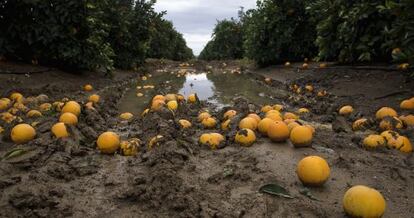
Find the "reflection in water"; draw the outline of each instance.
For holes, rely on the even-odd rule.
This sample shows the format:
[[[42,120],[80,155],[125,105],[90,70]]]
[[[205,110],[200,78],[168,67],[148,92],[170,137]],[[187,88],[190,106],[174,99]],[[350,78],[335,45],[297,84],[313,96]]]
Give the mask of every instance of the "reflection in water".
[[[214,84],[207,78],[207,74],[206,73],[203,73],[199,74],[189,74],[186,76],[186,80],[183,86],[179,91],[179,95],[180,93],[186,97],[192,93],[196,93],[200,100],[207,100],[212,97],[213,97],[214,93]]]
[[[154,76],[146,81],[138,81],[138,86],[150,85],[155,85],[157,89],[162,91],[164,93],[156,93],[156,91],[152,89],[138,89],[134,86],[125,94],[119,105],[120,112],[130,112],[136,114],[141,113],[144,109],[148,107],[152,97],[157,94],[178,93],[183,95],[186,97],[192,93],[196,93],[200,100],[205,100],[219,107],[230,105],[235,98],[240,96],[246,98],[251,102],[257,104],[263,104],[270,103],[271,99],[266,96],[273,94],[274,90],[267,86],[260,85],[249,76],[247,75],[224,74],[216,73],[202,73],[198,74],[188,74],[179,78],[175,75],[166,74]],[[136,94],[138,92],[144,93],[144,97],[137,97]]]

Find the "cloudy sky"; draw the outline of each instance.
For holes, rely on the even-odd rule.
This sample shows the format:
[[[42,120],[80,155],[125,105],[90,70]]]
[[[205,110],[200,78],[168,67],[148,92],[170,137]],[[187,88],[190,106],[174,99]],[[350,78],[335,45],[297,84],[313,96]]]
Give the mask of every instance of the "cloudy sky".
[[[167,11],[165,18],[172,21],[177,30],[183,34],[188,46],[193,49],[195,55],[198,55],[201,51],[206,43],[210,40],[213,28],[217,21],[217,20],[221,20],[226,18],[237,17],[237,11],[242,6],[246,9],[254,8],[256,4],[256,0],[158,0],[154,8],[158,11]]]

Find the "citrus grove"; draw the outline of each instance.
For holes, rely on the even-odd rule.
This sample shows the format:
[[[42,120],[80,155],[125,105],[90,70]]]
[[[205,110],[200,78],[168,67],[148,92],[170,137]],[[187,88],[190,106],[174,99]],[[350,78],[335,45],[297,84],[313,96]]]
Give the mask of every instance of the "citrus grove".
[[[174,140],[170,134],[177,135],[173,137],[197,137],[195,146],[200,146],[214,153],[229,146],[236,146],[243,150],[254,149],[265,141],[273,146],[282,146],[300,150],[314,146],[314,138],[323,128],[311,121],[312,108],[296,107],[280,102],[274,102],[254,108],[246,109],[237,104],[218,110],[213,107],[208,107],[194,92],[186,96],[176,93],[158,94],[151,96],[148,107],[138,114],[127,112],[115,114],[116,125],[106,129],[102,128],[96,129],[95,138],[90,141],[101,155],[121,155],[132,158],[163,148],[169,140]],[[93,84],[86,84],[78,88],[83,97],[74,99],[65,98],[53,100],[46,95],[27,96],[19,92],[13,92],[0,99],[2,126],[2,134],[16,145],[31,143],[37,140],[38,135],[48,133],[52,140],[63,141],[72,140],[79,136],[79,126],[92,121],[92,116],[108,116],[101,113],[109,96],[103,97]],[[337,107],[336,116],[344,118],[351,129],[357,134],[366,136],[358,143],[368,152],[376,152],[376,150],[393,149],[400,151],[403,155],[412,153],[412,144],[410,139],[402,134],[404,129],[411,128],[413,124],[411,112],[414,98],[408,98],[401,101],[400,107],[395,109],[385,106],[378,109],[376,113],[370,116],[358,117],[358,108],[349,104]],[[386,209],[386,201],[380,192],[372,188],[360,185],[356,185],[343,194],[343,204],[344,212],[352,216],[361,217],[380,217]],[[331,181],[331,174],[337,170],[328,159],[310,153],[296,163],[294,172],[297,176],[297,181],[310,188],[327,186]],[[150,130],[143,138],[125,133],[122,126],[159,118],[167,119],[172,129],[166,132]],[[288,87],[293,96],[306,96],[322,100],[331,95],[324,90],[319,90],[310,83],[302,85],[294,83]],[[142,89],[152,82],[152,74],[145,74],[137,79],[137,92],[145,96],[156,86]],[[184,69],[170,73],[176,76],[189,74]],[[262,78],[262,84],[269,84],[273,82],[271,78]],[[46,119],[50,121],[47,129],[42,124]],[[361,207],[366,204],[373,207]],[[136,98],[143,98],[137,94]]]
[[[154,0],[15,1],[0,1],[0,217],[350,217],[361,218],[412,217],[414,213],[414,71],[414,0],[353,1],[339,0],[257,0],[255,9],[240,8],[237,18],[217,20],[211,38],[196,58],[183,37],[195,37],[177,32],[172,21],[166,20],[165,11],[157,13]],[[167,0],[178,10],[186,11],[185,4]],[[199,17],[212,11],[193,11]]]

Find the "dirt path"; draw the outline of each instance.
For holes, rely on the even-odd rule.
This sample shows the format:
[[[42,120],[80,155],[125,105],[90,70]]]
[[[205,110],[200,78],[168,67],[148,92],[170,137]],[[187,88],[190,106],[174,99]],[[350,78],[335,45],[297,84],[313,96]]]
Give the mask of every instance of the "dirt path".
[[[269,104],[284,103],[287,111],[295,111],[300,107],[308,107],[312,113],[300,117],[317,129],[311,148],[296,149],[289,143],[273,143],[258,134],[258,141],[251,147],[242,147],[232,142],[238,121],[250,111],[260,112],[261,105],[251,104],[248,97],[233,97],[232,107],[240,113],[232,122],[230,131],[206,130],[196,121],[199,111],[208,109],[219,120],[228,107],[219,109],[207,101],[196,105],[180,104],[178,111],[174,114],[164,109],[159,112],[151,112],[144,117],[136,116],[130,121],[119,120],[119,101],[127,90],[135,86],[139,76],[149,72],[153,76],[180,71],[179,63],[170,62],[166,63],[152,62],[139,73],[116,71],[112,80],[100,74],[82,74],[76,75],[55,70],[27,75],[16,74],[0,75],[1,97],[7,96],[13,91],[19,91],[26,96],[48,95],[48,102],[53,102],[66,97],[86,104],[89,93],[80,90],[83,85],[90,82],[101,97],[101,102],[92,110],[83,109],[78,125],[70,129],[72,136],[66,139],[55,139],[50,132],[50,128],[58,119],[59,113],[52,113],[40,118],[30,119],[19,113],[25,122],[39,122],[36,128],[38,134],[36,139],[24,145],[14,145],[8,137],[11,128],[15,123],[8,124],[0,121],[5,130],[0,136],[0,156],[14,148],[27,149],[27,153],[15,158],[0,161],[0,217],[307,217],[345,217],[342,207],[342,198],[345,191],[353,185],[362,184],[375,188],[381,192],[387,201],[387,209],[384,217],[411,217],[414,212],[414,159],[412,154],[404,154],[396,150],[382,149],[367,151],[361,147],[360,139],[372,131],[358,132],[346,132],[353,118],[364,116],[371,117],[380,106],[391,106],[397,108],[402,99],[414,96],[414,83],[400,72],[331,69],[298,71],[293,68],[251,70],[244,72],[251,83],[270,89]],[[295,173],[297,162],[307,155],[318,155],[326,159],[331,169],[331,178],[322,188],[306,188],[299,181]],[[143,142],[136,157],[100,154],[96,149],[95,141],[98,135],[107,130],[117,131],[123,139],[138,138]],[[209,148],[198,144],[199,135],[208,132],[219,132],[226,136],[226,147],[213,151]],[[233,72],[238,66],[231,63],[227,65],[200,62],[191,67],[198,72],[212,71],[212,73]],[[262,185],[276,183],[286,188],[294,199],[271,196],[258,191]],[[295,94],[287,88],[292,84],[303,86],[313,84],[315,91],[327,90],[329,95],[317,99],[314,94]],[[344,104],[352,104],[358,113],[344,122],[338,124],[337,108]],[[12,65],[3,63],[0,68],[25,71],[39,68],[31,66]],[[194,127],[183,131],[175,123],[182,118],[189,119]],[[171,90],[169,85],[162,82],[155,85],[154,92],[166,94]],[[157,135],[165,136],[152,151],[146,145],[150,139]],[[405,129],[400,132],[406,135],[414,142],[414,129]],[[268,84],[263,81],[266,76],[275,80]],[[342,123],[344,131],[334,131]],[[310,194],[314,199],[307,197],[304,193]]]

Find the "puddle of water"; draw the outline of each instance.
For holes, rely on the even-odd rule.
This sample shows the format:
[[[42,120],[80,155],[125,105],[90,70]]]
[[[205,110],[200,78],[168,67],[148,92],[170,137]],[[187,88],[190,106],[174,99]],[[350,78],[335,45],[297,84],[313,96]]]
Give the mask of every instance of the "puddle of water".
[[[120,112],[130,112],[135,114],[139,114],[148,107],[152,97],[158,93],[153,89],[136,89],[136,86],[154,85],[155,89],[164,92],[160,94],[177,93],[184,95],[186,97],[193,93],[197,93],[199,99],[207,101],[215,105],[219,108],[230,105],[236,97],[244,97],[253,103],[261,105],[261,104],[276,103],[268,96],[273,94],[278,89],[271,89],[270,87],[261,85],[255,81],[248,75],[240,75],[228,73],[191,73],[184,76],[178,77],[174,75],[166,73],[165,74],[154,76],[145,81],[139,80],[134,86],[129,89],[121,100],[119,106]],[[139,92],[145,95],[141,97],[135,96]]]

